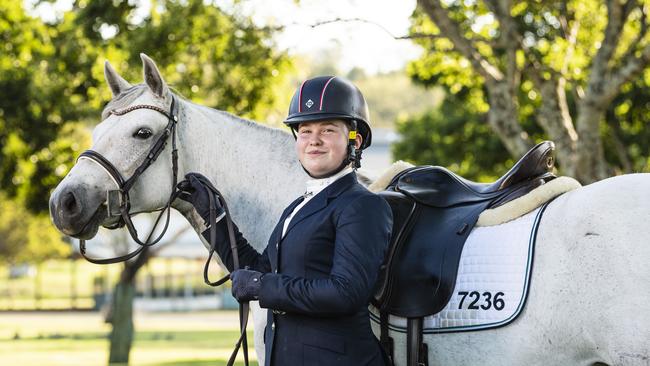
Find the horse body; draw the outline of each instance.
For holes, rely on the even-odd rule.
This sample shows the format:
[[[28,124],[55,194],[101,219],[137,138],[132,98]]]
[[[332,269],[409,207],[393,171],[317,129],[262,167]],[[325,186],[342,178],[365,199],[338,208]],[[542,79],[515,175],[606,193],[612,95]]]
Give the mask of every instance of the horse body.
[[[650,257],[650,229],[646,223],[650,216],[650,174],[638,174],[607,179],[558,197],[548,207],[539,228],[531,287],[526,307],[514,322],[502,328],[480,331],[426,335],[430,365],[591,365],[601,363],[611,365],[649,365],[650,314],[647,310],[650,302],[650,268],[645,263]],[[229,114],[193,104],[179,98],[181,104],[178,128],[179,178],[189,172],[199,172],[209,178],[225,195],[235,221],[254,247],[262,253],[268,237],[283,209],[301,193],[306,176],[296,159],[291,136],[287,133],[252,123]],[[99,225],[110,225],[103,204],[107,190],[115,188],[108,176],[97,165],[82,160],[77,163],[52,194],[50,201],[52,219],[63,233],[78,237],[93,237]],[[121,171],[127,174],[149,147],[150,141],[133,140],[132,132],[144,124],[158,134],[165,124],[162,117],[146,110],[139,110],[120,117],[110,115],[93,132],[93,149],[102,153]],[[169,153],[168,145],[156,162],[143,174],[134,187],[131,195],[134,211],[152,211],[162,206],[171,189]],[[125,89],[144,88],[130,104],[154,104],[168,108],[169,94],[156,67],[151,60],[143,56],[146,84],[132,87],[107,65],[106,78],[117,98]],[[172,206],[185,216],[199,234],[206,228],[184,201],[176,200]],[[262,335],[266,319],[265,312],[257,307],[254,313],[258,358],[263,359]],[[399,360],[405,349],[398,346],[396,350]]]
[[[646,192],[650,182],[650,174],[640,174],[610,178],[562,195],[550,203],[541,221],[536,243],[531,286],[526,306],[520,316],[510,325],[492,330],[424,335],[429,348],[429,360],[431,365],[464,365],[468,366],[513,365],[648,365],[650,352],[650,315],[647,311],[650,297],[650,269],[647,264],[650,253],[650,229],[645,221],[650,217],[650,195]],[[508,223],[501,225],[506,233]]]

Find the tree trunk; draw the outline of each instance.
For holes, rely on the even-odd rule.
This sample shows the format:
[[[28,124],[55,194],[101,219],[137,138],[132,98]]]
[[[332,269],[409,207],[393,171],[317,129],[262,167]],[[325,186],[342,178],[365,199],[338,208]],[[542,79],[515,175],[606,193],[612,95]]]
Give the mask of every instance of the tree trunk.
[[[135,259],[124,262],[124,268],[117,284],[114,290],[113,299],[106,322],[112,323],[112,328],[109,339],[110,343],[109,364],[121,363],[128,366],[130,350],[132,345],[134,334],[133,311],[133,305],[135,294],[135,281],[137,273],[156,253],[151,247],[146,247]],[[166,246],[176,241],[189,227],[178,230],[169,240],[159,244],[157,250],[161,250]]]
[[[109,339],[110,343],[109,364],[121,364],[128,365],[129,359],[129,355],[133,339],[134,332],[133,317],[133,301],[135,293],[135,286],[133,277],[126,276],[122,276],[114,289],[110,320],[112,327]]]
[[[134,335],[133,310],[133,303],[135,295],[135,279],[138,271],[151,257],[151,252],[150,247],[146,247],[134,260],[125,262],[119,281],[116,285],[113,294],[113,298],[107,321],[112,324],[112,329],[109,338],[110,342],[109,365],[114,363],[128,365],[130,351]]]
[[[604,155],[604,151],[600,131],[600,124],[604,116],[604,109],[606,105],[595,103],[588,100],[584,100],[579,105],[579,112],[576,123],[578,135],[577,164],[576,179],[583,184],[588,184],[608,177],[608,170]]]
[[[573,177],[577,176],[577,149],[578,135],[574,128],[572,118],[569,111],[566,99],[565,83],[563,79],[542,80],[539,78],[536,83],[538,89],[540,90],[542,101],[536,116],[537,122],[544,130],[549,137],[556,145],[556,154],[562,170],[562,174]]]
[[[487,86],[490,108],[488,112],[488,122],[503,143],[510,155],[517,159],[527,152],[530,147],[532,147],[532,143],[528,136],[519,123],[518,108],[514,99],[514,92],[506,82],[489,82]]]

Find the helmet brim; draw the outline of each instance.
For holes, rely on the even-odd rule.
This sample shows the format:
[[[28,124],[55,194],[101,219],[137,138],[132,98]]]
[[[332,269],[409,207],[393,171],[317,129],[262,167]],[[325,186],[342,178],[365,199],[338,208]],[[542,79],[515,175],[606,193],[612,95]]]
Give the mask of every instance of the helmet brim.
[[[299,115],[294,116],[290,116],[283,122],[286,124],[293,127],[295,125],[305,122],[313,122],[329,120],[341,120],[346,121],[351,119],[350,115],[345,114],[331,113],[318,113],[310,114],[302,113]],[[358,120],[363,120],[360,118],[354,118]]]

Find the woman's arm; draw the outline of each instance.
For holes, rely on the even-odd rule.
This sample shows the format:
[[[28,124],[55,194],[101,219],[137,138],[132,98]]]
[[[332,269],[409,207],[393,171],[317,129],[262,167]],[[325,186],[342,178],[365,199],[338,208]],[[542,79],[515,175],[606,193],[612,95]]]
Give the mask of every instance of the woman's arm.
[[[240,269],[247,266],[251,269],[261,272],[271,272],[270,262],[266,250],[261,254],[254,248],[249,243],[240,231],[236,224],[233,223],[233,229],[238,253]],[[216,247],[215,250],[230,273],[234,270],[233,253],[230,244],[225,218],[217,223]],[[203,231],[202,236],[210,243],[210,229]]]

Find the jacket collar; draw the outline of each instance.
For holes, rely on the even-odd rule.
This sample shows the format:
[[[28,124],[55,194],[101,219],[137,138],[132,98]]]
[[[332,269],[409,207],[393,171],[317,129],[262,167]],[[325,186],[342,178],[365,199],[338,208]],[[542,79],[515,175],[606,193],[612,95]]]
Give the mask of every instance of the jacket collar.
[[[335,181],[325,188],[325,192],[328,198],[335,198],[346,190],[352,185],[357,183],[357,177],[355,172],[351,172]]]
[[[317,194],[303,207],[296,214],[292,219],[285,234],[285,237],[291,229],[301,221],[326,207],[330,200],[334,199],[353,185],[357,183],[356,173],[352,172],[340,178],[328,186],[322,191]],[[285,211],[280,222],[280,228],[283,224],[287,217],[303,199],[301,196],[300,198],[292,203]]]

